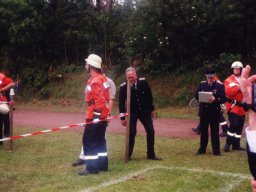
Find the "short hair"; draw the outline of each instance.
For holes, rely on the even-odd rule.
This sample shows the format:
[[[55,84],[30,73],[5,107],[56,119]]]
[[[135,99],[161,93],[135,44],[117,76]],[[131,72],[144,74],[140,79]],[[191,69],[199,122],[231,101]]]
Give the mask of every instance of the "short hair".
[[[102,74],[102,69],[101,68],[97,68],[91,65],[89,65],[91,69],[95,70],[96,72]]]
[[[131,71],[135,73],[136,75],[136,69],[132,67],[128,67],[126,70],[126,74]]]

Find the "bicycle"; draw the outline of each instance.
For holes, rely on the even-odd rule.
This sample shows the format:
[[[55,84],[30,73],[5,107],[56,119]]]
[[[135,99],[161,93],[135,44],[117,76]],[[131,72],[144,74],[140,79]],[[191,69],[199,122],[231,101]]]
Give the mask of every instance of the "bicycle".
[[[199,109],[199,101],[194,98],[192,98],[189,103],[189,108],[193,110]],[[220,104],[222,111],[225,111],[226,109],[226,105],[224,104]]]
[[[199,101],[194,98],[192,98],[189,103],[189,108],[193,110],[195,110],[199,108]]]

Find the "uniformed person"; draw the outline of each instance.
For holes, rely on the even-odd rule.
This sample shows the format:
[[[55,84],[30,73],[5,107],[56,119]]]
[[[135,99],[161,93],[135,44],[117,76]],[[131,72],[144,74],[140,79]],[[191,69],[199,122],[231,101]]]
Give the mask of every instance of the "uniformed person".
[[[228,130],[227,135],[226,143],[224,148],[224,152],[229,152],[230,150],[230,146],[232,146],[232,150],[246,150],[240,146],[240,142],[242,134],[242,132],[245,120],[245,111],[242,105],[241,105],[243,98],[243,97],[239,83],[243,66],[243,65],[240,61],[236,61],[232,63],[231,68],[231,73],[232,73],[224,82],[225,89],[226,93],[227,101],[226,105],[227,109],[228,117],[230,125]]]
[[[154,160],[162,160],[156,156],[154,149],[154,143],[155,135],[152,117],[154,113],[154,108],[153,99],[152,95],[151,90],[145,78],[137,78],[137,76],[135,68],[130,67],[126,69],[126,80],[131,82],[131,95],[130,118],[130,126],[129,149],[129,158],[131,158],[133,152],[135,140],[136,133],[137,121],[139,119],[143,125],[146,131],[147,135],[147,159]],[[120,86],[119,105],[119,109],[120,113],[126,113],[126,109],[127,87],[127,83],[122,83]],[[121,117],[121,124],[126,127],[126,121],[124,117]]]
[[[220,137],[226,137],[227,135],[228,125],[226,120],[224,116],[224,112],[226,108],[226,105],[224,104],[222,104],[221,107],[220,120],[219,125],[220,125],[222,129],[222,133],[219,134]],[[193,131],[199,135],[200,135],[200,122],[197,127],[198,128],[192,128]],[[214,80],[220,83],[221,83],[221,82],[217,76],[218,75],[215,75]]]
[[[207,101],[203,102],[199,100],[200,104],[199,108],[200,126],[201,130],[200,141],[200,147],[197,153],[198,154],[202,154],[206,153],[206,149],[208,144],[208,127],[210,124],[211,138],[211,139],[213,154],[217,156],[221,154],[220,151],[219,129],[220,115],[221,109],[220,104],[226,103],[226,99],[224,85],[220,82],[214,80],[214,78],[216,74],[215,70],[208,68],[205,72],[206,77],[207,81],[203,81],[200,83],[198,88],[195,94],[195,97],[198,101],[199,97],[199,92],[211,92],[212,94],[211,98]]]
[[[108,103],[109,111],[109,116],[111,112],[113,107],[116,93],[116,86],[112,79],[111,79],[106,76],[108,82],[110,87],[109,90],[110,98]],[[82,165],[85,163],[85,158],[83,146],[81,148],[80,156],[79,154],[79,159],[72,163],[73,168],[74,167]],[[108,171],[108,160],[107,156],[105,156],[103,161],[105,161],[105,163],[101,163],[104,165],[99,169],[102,171]],[[101,140],[105,143],[102,146],[104,147],[102,151],[107,152],[106,140]],[[100,154],[99,153],[99,158],[101,158],[100,156]],[[103,159],[103,156],[102,158]]]
[[[91,77],[87,82],[85,92],[86,98],[86,102],[88,105],[85,118],[87,123],[84,130],[83,141],[83,146],[85,162],[86,166],[85,170],[79,172],[79,175],[98,174],[100,170],[104,169],[107,170],[107,151],[106,144],[105,135],[107,124],[106,119],[109,113],[109,109],[107,103],[109,100],[109,84],[106,78],[102,73],[101,68],[102,61],[100,57],[94,54],[90,54],[86,60],[86,70],[90,73]]]

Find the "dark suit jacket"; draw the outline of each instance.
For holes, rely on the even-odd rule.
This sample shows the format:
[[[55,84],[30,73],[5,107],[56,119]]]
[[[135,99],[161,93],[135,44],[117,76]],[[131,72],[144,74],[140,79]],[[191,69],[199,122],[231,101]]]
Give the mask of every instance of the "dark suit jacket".
[[[152,95],[151,90],[145,78],[139,78],[135,84],[135,85],[132,86],[131,91],[131,102],[130,111],[132,113],[136,113],[139,115],[148,114],[146,113],[151,113],[154,109],[153,99]],[[126,108],[127,88],[127,83],[125,82],[120,85],[119,102],[119,109],[120,113],[126,113]],[[120,118],[123,119],[125,118]]]
[[[219,115],[221,111],[220,103],[221,104],[226,102],[226,100],[225,89],[223,84],[219,82],[215,81],[211,84],[213,85],[209,85],[207,81],[202,81],[199,85],[197,90],[195,94],[195,97],[198,101],[199,97],[199,92],[213,92],[213,96],[214,96],[216,100],[212,103],[200,103],[199,110],[199,116],[208,115],[210,114],[208,113]]]

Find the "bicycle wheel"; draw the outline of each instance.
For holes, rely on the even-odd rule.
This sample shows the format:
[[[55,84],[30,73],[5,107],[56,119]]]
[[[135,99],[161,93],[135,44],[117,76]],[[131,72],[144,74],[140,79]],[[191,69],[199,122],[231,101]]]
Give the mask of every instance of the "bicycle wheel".
[[[198,109],[199,108],[199,104],[198,100],[197,100],[194,98],[192,98],[189,103],[189,108],[195,110],[193,109]]]

